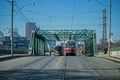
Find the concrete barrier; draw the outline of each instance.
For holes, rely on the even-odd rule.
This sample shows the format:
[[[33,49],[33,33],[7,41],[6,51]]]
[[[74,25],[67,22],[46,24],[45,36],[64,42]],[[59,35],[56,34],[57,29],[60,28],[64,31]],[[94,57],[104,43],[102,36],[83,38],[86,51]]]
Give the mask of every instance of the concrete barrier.
[[[120,58],[120,51],[111,51],[111,54],[110,55],[114,57]]]

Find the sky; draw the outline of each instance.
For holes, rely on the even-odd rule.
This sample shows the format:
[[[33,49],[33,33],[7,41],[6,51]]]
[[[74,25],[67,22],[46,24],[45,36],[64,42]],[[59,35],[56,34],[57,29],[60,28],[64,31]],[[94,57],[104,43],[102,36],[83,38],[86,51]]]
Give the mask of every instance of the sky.
[[[59,29],[74,30],[81,30],[85,29],[90,30],[96,30],[97,39],[98,43],[101,37],[102,39],[102,25],[103,19],[102,21],[103,13],[102,14],[103,9],[106,9],[107,11],[107,26],[106,31],[107,29],[107,36],[108,34],[108,24],[109,20],[108,19],[109,14],[109,10],[108,6],[109,0],[15,0],[14,7],[14,28],[18,28],[18,31],[21,36],[25,36],[25,23],[28,22],[35,22],[38,28],[45,30],[55,30]],[[0,0],[0,31],[7,35],[9,31],[11,18],[10,19],[11,11],[10,0]],[[111,27],[111,32],[113,33],[112,38],[112,40],[120,40],[120,4],[120,0],[112,0],[112,4]],[[106,6],[102,6],[97,2],[99,1]],[[36,4],[33,7],[32,3]]]

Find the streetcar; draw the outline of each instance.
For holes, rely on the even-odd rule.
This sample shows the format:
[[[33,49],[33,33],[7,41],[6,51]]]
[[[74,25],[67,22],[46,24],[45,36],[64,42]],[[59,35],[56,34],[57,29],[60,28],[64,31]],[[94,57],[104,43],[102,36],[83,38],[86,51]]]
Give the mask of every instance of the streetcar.
[[[57,45],[54,50],[54,55],[57,56],[62,56],[63,54],[63,47],[59,45]]]
[[[68,41],[65,41],[64,51],[64,55],[69,56],[75,56],[76,54],[76,46],[75,41],[71,40],[66,40]]]

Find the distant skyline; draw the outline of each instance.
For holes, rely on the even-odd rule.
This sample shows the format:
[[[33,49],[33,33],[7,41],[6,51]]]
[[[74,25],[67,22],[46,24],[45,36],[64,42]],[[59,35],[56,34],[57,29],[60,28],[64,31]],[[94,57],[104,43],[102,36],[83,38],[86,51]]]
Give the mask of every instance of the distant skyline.
[[[96,30],[97,40],[98,42],[101,37],[102,39],[102,19],[103,15],[102,11],[104,8],[104,7],[99,4],[96,0],[57,0],[15,0],[16,2],[14,5],[14,28],[18,28],[19,32],[19,33],[21,36],[25,36],[25,26],[26,22],[35,22],[38,28],[46,30],[44,29],[59,29],[80,30],[86,29],[91,30]],[[120,40],[120,4],[119,6],[120,0],[112,0],[112,22],[111,31],[113,34],[112,39],[115,40]],[[0,32],[1,30],[4,34],[10,27],[10,14],[11,7],[9,2],[7,2],[12,0],[0,0]],[[109,15],[108,7],[106,6],[107,12],[107,37],[108,35],[108,13]],[[102,3],[106,5],[107,3],[108,6],[109,1],[110,0],[98,0]],[[35,6],[32,6],[33,1],[35,4]]]

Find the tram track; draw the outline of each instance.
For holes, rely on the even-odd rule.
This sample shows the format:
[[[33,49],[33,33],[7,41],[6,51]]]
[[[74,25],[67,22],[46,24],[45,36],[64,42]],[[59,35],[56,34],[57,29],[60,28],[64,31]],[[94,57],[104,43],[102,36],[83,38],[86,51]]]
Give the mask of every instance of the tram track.
[[[30,69],[29,66],[33,66],[33,65],[35,66],[34,64],[37,64],[39,61],[41,62],[42,61],[46,59],[49,57],[43,56],[43,57],[36,57],[35,55],[34,57],[36,57],[37,59],[34,58],[33,60],[31,57],[30,59],[32,59],[32,60],[26,61],[23,63],[15,66],[12,66],[12,68],[7,70],[3,70],[3,71],[1,71],[1,73],[0,73],[0,80],[5,80],[6,79],[9,80],[10,77],[11,79],[15,79],[15,80],[19,79],[18,77],[24,74],[23,73],[27,72],[27,71],[30,72],[28,75],[26,75],[26,77],[24,78],[24,80],[27,80],[27,79],[29,76],[32,76],[35,72],[37,73],[36,71],[38,70]],[[15,76],[15,74],[19,74],[19,75]],[[31,72],[30,70],[32,70]],[[50,61],[47,61],[50,62]],[[44,66],[42,67],[43,68]],[[9,74],[9,73],[11,73]],[[48,64],[48,63],[47,63]],[[28,68],[27,68],[28,67]],[[27,68],[27,69],[26,69]],[[33,70],[34,70],[34,71]],[[33,72],[33,73],[32,72]],[[22,74],[21,73],[22,73]],[[6,75],[5,75],[6,74]],[[8,79],[7,78],[8,78]],[[29,79],[28,80],[29,80]]]
[[[38,71],[34,72],[35,73],[31,75],[26,79],[28,80],[32,80],[33,77],[34,79],[34,76],[38,74],[40,72],[48,65],[49,65],[49,63],[53,61],[56,57],[53,57],[49,60],[43,65],[42,66]]]
[[[17,69],[22,69],[31,65],[34,63],[37,63],[38,61],[48,58],[45,56],[40,58],[39,58],[27,63],[27,64],[22,65],[24,66],[19,65],[18,64]]]
[[[63,70],[62,80],[65,80],[66,73],[67,65],[67,56],[65,56],[65,68]]]
[[[68,79],[73,80],[79,79],[78,80],[82,79],[91,80],[110,80],[108,79],[118,80],[120,79],[119,74],[119,64],[113,63],[116,65],[113,65],[109,66],[111,62],[106,60],[105,62],[100,62],[103,61],[103,60],[99,58],[99,59],[92,57],[88,57],[82,56],[78,57],[68,56],[41,56],[43,57],[38,57],[22,58],[17,60],[13,62],[10,62],[14,60],[6,61],[4,61],[5,63],[1,65],[6,67],[0,71],[0,80],[34,80],[70,80]],[[8,66],[8,69],[6,63],[12,63],[13,65],[13,66]],[[104,64],[107,62],[109,62],[108,64]],[[16,61],[16,65],[14,63],[15,63]]]
[[[103,63],[102,64],[100,62],[96,62],[95,60],[92,59],[86,58],[87,61],[87,60],[91,67],[93,68],[93,70],[95,70],[98,74],[101,75],[101,77],[103,77],[104,80],[109,80],[109,79],[113,78],[114,80],[119,80],[120,79],[120,77],[118,77],[119,76],[119,74],[116,75],[116,77],[112,77],[113,76],[113,73],[116,73],[116,70],[118,70],[118,72],[120,73],[120,68],[118,67],[115,68],[114,65],[110,65],[110,63],[107,63],[107,62],[106,63]],[[93,66],[93,65],[95,65]],[[108,61],[109,62],[109,61]],[[115,75],[114,76],[115,76]],[[118,79],[119,78],[119,79]]]
[[[12,71],[10,70],[15,71],[20,69],[24,69],[24,68],[29,66],[39,61],[43,60],[47,58],[46,56],[41,57],[37,56],[29,56],[31,57],[21,58],[15,59],[7,61],[0,62],[2,63],[0,64],[4,64],[0,66],[1,70],[7,70]],[[9,64],[6,64],[7,63]],[[8,66],[10,67],[7,67]]]
[[[100,70],[99,72],[100,68],[101,67],[96,66],[99,64],[94,64],[94,65],[93,67],[93,63],[90,59],[82,57],[84,58],[82,59],[86,62],[87,66],[88,67],[90,67],[90,69],[96,72],[99,76],[99,78],[103,80],[108,80],[104,77],[106,76],[103,76],[100,72]],[[96,67],[99,68],[99,70],[97,68],[96,70]],[[89,69],[87,68],[87,69],[88,71]],[[83,65],[85,66],[84,63]],[[92,73],[91,72],[91,74],[92,74]]]

